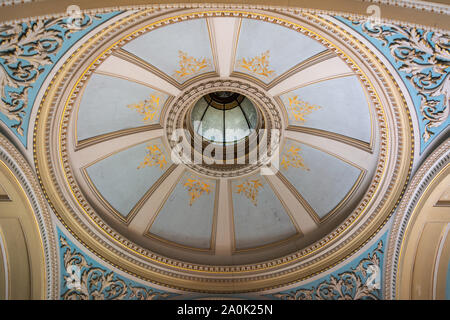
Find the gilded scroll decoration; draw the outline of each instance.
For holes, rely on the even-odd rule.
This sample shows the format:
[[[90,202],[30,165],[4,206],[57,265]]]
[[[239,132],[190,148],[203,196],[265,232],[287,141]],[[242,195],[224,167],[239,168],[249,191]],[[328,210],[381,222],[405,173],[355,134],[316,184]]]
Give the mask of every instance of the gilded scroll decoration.
[[[28,92],[33,86],[46,66],[54,63],[52,59],[62,47],[64,40],[69,39],[73,32],[77,32],[86,28],[91,25],[94,19],[100,20],[100,16],[94,15],[81,14],[80,17],[71,20],[64,18],[56,18],[44,20],[39,20],[12,25],[8,25],[0,26],[0,111],[4,114],[11,120],[16,122],[10,126],[20,135],[24,135],[23,123],[23,119],[26,114],[26,110],[28,102]],[[78,28],[71,28],[72,24],[76,24]]]
[[[321,108],[321,107],[317,105],[313,105],[305,101],[301,100],[300,101],[297,95],[296,96],[290,97],[288,98],[289,104],[288,111],[289,109],[290,113],[295,120],[296,121],[305,122],[305,116],[312,113],[312,112]]]
[[[302,157],[299,153],[301,149],[300,147],[296,146],[290,146],[289,148],[285,148],[285,151],[282,153],[281,158],[281,162],[280,164],[282,168],[286,170],[290,167],[296,168],[300,168],[307,171],[311,170],[306,166]]]
[[[300,289],[284,293],[278,293],[273,295],[274,297],[285,300],[378,300],[380,297],[380,257],[383,253],[383,242],[381,239],[372,253],[368,253],[366,258],[361,259],[356,267],[352,268],[348,271],[340,273],[336,276],[331,275],[329,280],[324,281],[310,289]]]
[[[263,186],[260,180],[261,179],[249,179],[236,186],[236,193],[243,195],[249,199],[256,207],[257,205],[257,199],[259,191],[258,189]]]
[[[275,70],[270,70],[270,66],[269,61],[270,54],[269,50],[260,55],[247,59],[243,58],[238,61],[238,67],[245,69],[251,73],[268,78],[269,78],[275,75]]]
[[[210,185],[204,181],[200,179],[193,177],[189,178],[186,178],[186,181],[184,182],[184,186],[187,190],[189,194],[190,200],[189,205],[192,206],[192,205],[198,198],[204,194],[209,194],[210,192]]]
[[[164,168],[167,164],[166,157],[163,151],[155,144],[148,144],[146,148],[147,152],[143,162],[142,161],[138,167],[138,169],[139,169],[147,167],[159,166],[160,169],[164,169]]]
[[[168,293],[159,292],[152,289],[141,286],[132,285],[114,273],[103,268],[97,267],[87,261],[84,255],[75,249],[72,248],[64,237],[60,235],[60,246],[63,251],[64,276],[64,287],[68,289],[60,295],[63,300],[121,300],[125,299],[142,300],[153,300],[169,297]]]
[[[160,103],[161,97],[156,95],[149,95],[151,96],[147,99],[138,103],[131,104],[127,106],[128,108],[136,110],[139,114],[143,116],[142,121],[151,121],[153,120],[160,109]]]
[[[174,76],[179,79],[182,79],[187,77],[198,73],[202,70],[207,68],[211,66],[209,59],[203,58],[195,58],[180,50],[179,51],[179,62],[178,69],[174,71]]]
[[[352,22],[356,25],[361,24],[362,30],[371,37],[380,40],[383,46],[389,48],[391,55],[399,65],[398,70],[406,73],[406,77],[417,91],[421,100],[420,111],[425,127],[422,137],[426,143],[434,134],[431,128],[438,127],[447,121],[449,115],[450,103],[450,35],[416,28],[389,24],[377,25],[372,26],[368,23]]]

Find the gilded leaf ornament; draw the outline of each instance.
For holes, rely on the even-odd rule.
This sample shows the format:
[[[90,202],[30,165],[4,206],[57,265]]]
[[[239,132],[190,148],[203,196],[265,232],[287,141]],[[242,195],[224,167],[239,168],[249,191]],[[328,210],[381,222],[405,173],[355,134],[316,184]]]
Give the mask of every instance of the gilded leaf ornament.
[[[203,181],[199,179],[192,177],[191,178],[187,178],[185,182],[184,181],[184,186],[187,190],[189,194],[190,198],[189,206],[193,206],[192,205],[198,198],[204,194],[209,194],[210,192],[210,185]]]
[[[305,101],[301,100],[299,100],[298,96],[288,97],[289,104],[289,108],[288,108],[291,114],[295,119],[297,121],[305,122],[305,116],[312,113],[315,110],[317,110],[321,108],[320,106],[316,105],[312,105],[309,103]]]
[[[142,122],[143,121],[152,121],[158,112],[160,108],[160,103],[161,97],[156,95],[149,95],[151,96],[147,99],[138,103],[128,105],[128,108],[136,110],[137,112],[143,116]]]
[[[168,293],[159,292],[149,288],[128,283],[113,272],[105,270],[104,268],[96,267],[87,261],[83,254],[72,248],[64,237],[60,235],[60,246],[63,251],[64,249],[63,258],[64,269],[63,273],[64,281],[64,287],[68,289],[60,295],[63,300],[121,300],[125,299],[140,300],[153,300],[169,297]]]
[[[388,48],[392,57],[399,65],[398,70],[406,73],[406,77],[417,91],[417,95],[419,95],[421,100],[420,111],[425,128],[422,137],[426,143],[435,133],[430,129],[440,126],[446,122],[449,116],[450,102],[450,35],[421,29],[390,24],[374,25],[369,23],[353,22],[354,25],[361,25],[362,30],[369,36],[380,41],[384,47]]]
[[[28,92],[32,87],[44,70],[45,66],[53,64],[53,58],[61,48],[65,39],[69,39],[72,33],[80,31],[91,25],[94,19],[100,20],[100,16],[94,15],[80,14],[79,18],[72,19],[62,18],[56,18],[44,20],[39,20],[12,25],[8,25],[0,26],[0,112],[14,122],[11,126],[20,135],[24,135],[23,126],[23,118],[27,114]],[[78,28],[71,28],[75,23]]]
[[[361,259],[356,267],[344,272],[340,273],[335,276],[331,275],[329,280],[325,280],[318,285],[308,289],[300,289],[287,292],[278,293],[273,295],[274,297],[285,300],[377,300],[381,297],[380,286],[380,273],[381,268],[379,255],[383,255],[383,242],[380,240],[373,252],[368,254],[366,258]]]
[[[244,182],[243,183],[236,186],[236,193],[241,194],[248,198],[256,207],[257,205],[257,198],[259,190],[258,189],[263,186],[260,180],[261,179],[249,179]]]
[[[269,59],[270,53],[268,49],[267,51],[258,56],[251,58],[243,58],[238,61],[238,66],[245,69],[251,73],[268,78],[269,78],[275,75],[275,70],[270,70]]]
[[[181,79],[198,73],[202,70],[207,68],[207,67],[211,66],[209,59],[203,58],[198,58],[198,59],[188,55],[186,52],[179,50],[179,62],[178,68],[174,73],[175,77]]]
[[[297,146],[291,146],[287,149],[286,147],[281,157],[281,166],[286,170],[290,167],[297,168],[301,168],[304,170],[309,171],[309,169],[305,164],[303,159],[299,153],[301,149],[301,148]]]
[[[147,167],[159,166],[160,169],[163,169],[166,165],[167,163],[165,154],[163,153],[159,147],[155,144],[148,144],[146,148],[147,152],[143,162],[142,161],[138,167],[138,169],[139,169]]]

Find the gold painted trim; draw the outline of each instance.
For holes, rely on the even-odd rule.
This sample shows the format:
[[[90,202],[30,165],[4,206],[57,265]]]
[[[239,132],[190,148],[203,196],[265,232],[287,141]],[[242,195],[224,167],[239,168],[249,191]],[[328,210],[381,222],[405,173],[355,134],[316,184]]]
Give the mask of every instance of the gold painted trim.
[[[304,133],[327,138],[330,139],[347,144],[348,145],[355,147],[369,153],[373,154],[373,147],[371,144],[361,140],[336,133],[319,129],[307,127],[302,126],[288,125],[286,129],[287,131],[291,131]]]
[[[77,142],[75,144],[74,150],[75,152],[80,150],[97,144],[103,142],[117,138],[134,134],[142,132],[157,130],[163,128],[159,123],[155,124],[146,125],[138,127],[119,130],[85,139]]]
[[[214,254],[215,250],[216,229],[218,209],[218,198],[219,180],[215,179],[207,178],[209,180],[214,181],[215,185],[214,205],[213,218],[211,226],[210,247],[205,249],[206,248],[201,248],[184,245],[164,238],[160,236],[153,234],[150,230],[158,215],[159,215],[167,200],[174,191],[176,187],[181,181],[185,175],[185,174],[189,170],[185,169],[180,175],[177,180],[172,186],[168,193],[164,197],[164,201],[162,201],[157,211],[153,216],[143,235],[148,238],[157,240],[166,244],[176,247],[194,251],[197,252],[203,252],[207,253]]]

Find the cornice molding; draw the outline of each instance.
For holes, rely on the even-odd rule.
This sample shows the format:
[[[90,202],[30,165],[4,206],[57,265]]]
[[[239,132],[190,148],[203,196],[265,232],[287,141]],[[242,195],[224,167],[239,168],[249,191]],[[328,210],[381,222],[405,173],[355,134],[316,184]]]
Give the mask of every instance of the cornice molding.
[[[58,245],[55,235],[55,229],[52,220],[51,214],[44,196],[41,190],[34,171],[22,155],[9,140],[0,133],[0,161],[3,161],[11,170],[15,175],[29,200],[34,212],[41,236],[42,244],[45,256],[45,272],[46,286],[45,290],[47,299],[58,299],[59,276],[57,256]]]
[[[386,257],[387,262],[384,274],[385,282],[385,286],[384,290],[386,295],[386,299],[396,299],[397,287],[397,274],[402,243],[403,243],[406,229],[414,211],[418,203],[428,186],[433,180],[450,162],[450,139],[447,139],[429,155],[416,172],[414,176],[409,183],[408,187],[396,211],[388,246]]]

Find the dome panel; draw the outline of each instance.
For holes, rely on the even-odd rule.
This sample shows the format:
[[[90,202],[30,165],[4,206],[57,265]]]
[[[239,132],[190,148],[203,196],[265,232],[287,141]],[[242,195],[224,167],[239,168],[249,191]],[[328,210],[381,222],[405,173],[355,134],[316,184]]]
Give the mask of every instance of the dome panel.
[[[299,234],[288,213],[273,190],[264,177],[258,174],[246,178],[238,179],[232,181],[232,192],[235,242],[236,250],[255,248],[276,243],[282,241]]]
[[[84,91],[79,108],[77,126],[77,135],[78,141],[120,130],[158,123],[161,110],[168,97],[168,95],[135,82],[100,74],[94,74],[91,77]],[[140,112],[141,110],[145,112],[144,114]]]
[[[85,170],[88,178],[97,191],[97,195],[103,198],[118,213],[125,219],[130,213],[138,202],[152,186],[171,165],[171,161],[160,139],[154,139],[145,143],[139,144],[113,154],[108,157],[88,166]]]
[[[212,242],[214,216],[216,215],[215,193],[216,183],[213,179],[205,179],[190,173],[184,173],[176,186],[157,215],[148,232],[149,236],[155,236],[175,243],[179,245],[191,247],[199,249],[210,249],[215,245]]]
[[[308,37],[287,28],[271,23],[262,22],[251,19],[242,19],[236,54],[235,71],[246,73],[268,83],[298,64],[307,59],[321,52],[327,49],[318,42]]]
[[[305,86],[282,95],[280,97],[286,109],[290,125],[301,126],[323,130],[336,133],[370,143],[372,127],[369,106],[365,92],[360,82],[356,76],[346,76],[338,78],[327,80]]]
[[[168,25],[156,29],[126,44],[123,48],[160,70],[180,83],[183,83],[193,77],[202,73],[214,71],[214,64],[208,27],[205,19],[196,19]]]

